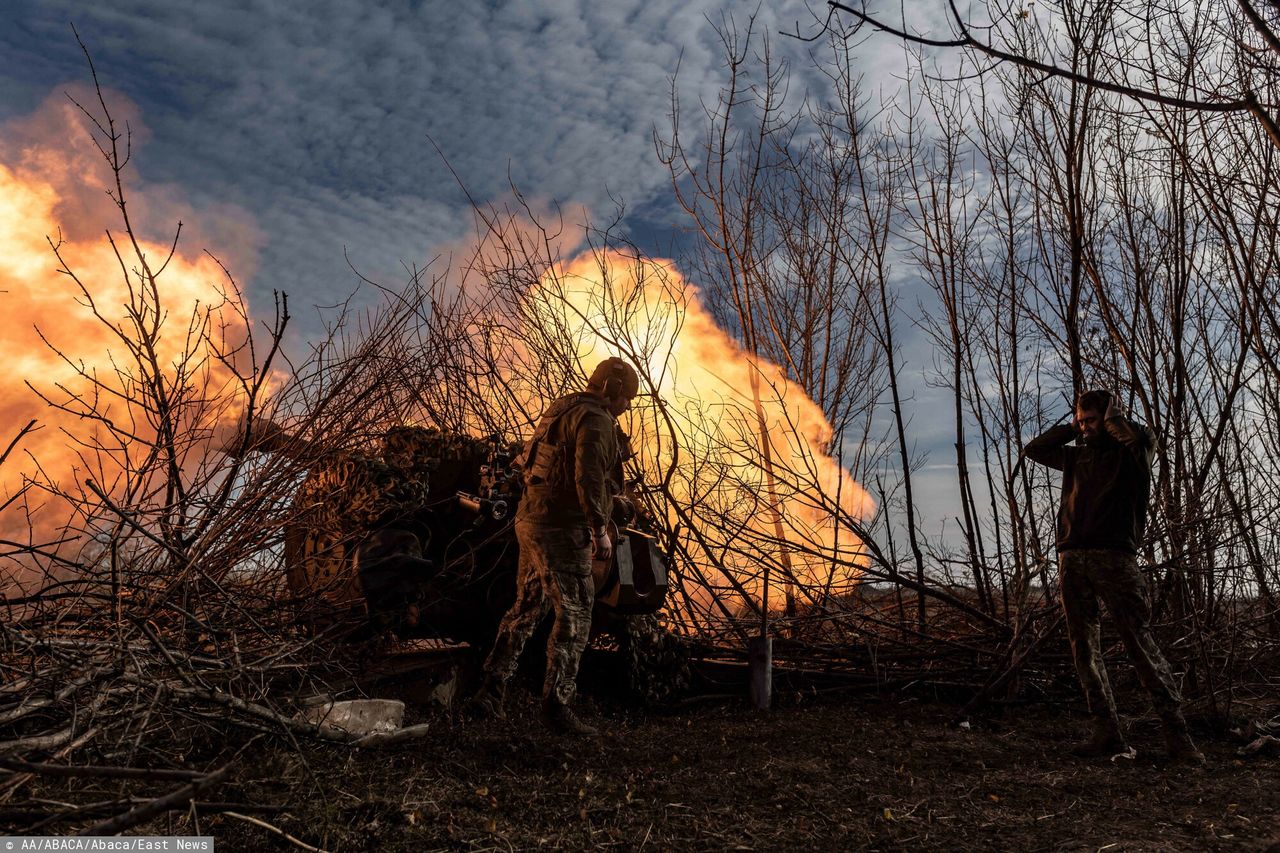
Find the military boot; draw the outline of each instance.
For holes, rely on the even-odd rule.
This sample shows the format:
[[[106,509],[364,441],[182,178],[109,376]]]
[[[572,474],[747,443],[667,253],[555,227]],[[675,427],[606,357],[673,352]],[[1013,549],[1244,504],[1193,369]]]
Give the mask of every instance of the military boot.
[[[468,700],[463,709],[464,715],[473,719],[504,719],[505,684],[501,681],[487,675],[478,691]]]
[[[1087,739],[1079,743],[1071,749],[1071,754],[1082,758],[1107,757],[1126,752],[1128,747],[1120,730],[1118,722],[1114,717],[1094,717],[1091,734]]]
[[[544,723],[551,731],[561,735],[577,735],[589,737],[599,736],[598,730],[579,719],[567,705],[552,697],[548,697],[543,700],[541,717]]]
[[[1181,713],[1176,711],[1163,716],[1162,722],[1166,749],[1170,761],[1174,763],[1196,766],[1205,765],[1206,759],[1190,737],[1185,719]]]

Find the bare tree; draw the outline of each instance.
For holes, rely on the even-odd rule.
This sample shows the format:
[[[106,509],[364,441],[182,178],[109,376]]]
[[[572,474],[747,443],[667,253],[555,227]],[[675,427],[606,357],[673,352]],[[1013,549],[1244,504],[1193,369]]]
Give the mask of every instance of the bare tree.
[[[1238,0],[1221,14],[1229,20],[1211,20],[1212,27],[1231,39],[1225,42],[1246,57],[1244,74],[1229,75],[1195,90],[1171,94],[1164,89],[1162,58],[1153,56],[1146,66],[1127,47],[1143,37],[1151,48],[1165,48],[1175,61],[1186,53],[1178,37],[1193,39],[1204,32],[1182,24],[1176,11],[1125,14],[1132,25],[1122,28],[1124,39],[1112,49],[1093,56],[1103,64],[1085,68],[1072,61],[1063,62],[1025,50],[1026,44],[1016,29],[1029,20],[1038,21],[1038,10],[1021,3],[989,3],[986,8],[986,21],[976,24],[962,15],[953,0],[947,0],[947,16],[954,37],[945,39],[927,37],[866,10],[829,0],[830,12],[822,29],[825,34],[840,12],[854,19],[854,27],[840,32],[840,38],[853,39],[863,26],[924,47],[962,49],[987,60],[986,69],[1002,63],[1019,66],[1046,78],[1061,78],[1094,90],[1105,91],[1150,104],[1207,113],[1250,113],[1274,145],[1280,147],[1280,127],[1276,119],[1275,73],[1280,57],[1280,35],[1264,11],[1248,0]],[[1125,10],[1118,4],[1103,3],[1099,8],[1108,18]],[[1066,18],[1074,17],[1081,9],[1068,3],[1057,6]],[[1147,84],[1131,82],[1130,72],[1150,73]],[[980,38],[973,33],[978,29],[988,32],[988,38]]]

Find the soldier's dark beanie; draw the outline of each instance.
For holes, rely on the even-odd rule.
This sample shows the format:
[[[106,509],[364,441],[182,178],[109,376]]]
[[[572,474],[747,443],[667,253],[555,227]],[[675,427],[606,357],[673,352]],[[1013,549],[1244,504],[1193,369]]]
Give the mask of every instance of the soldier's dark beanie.
[[[1095,411],[1101,413],[1106,411],[1111,399],[1111,395],[1108,391],[1102,390],[1091,390],[1083,392],[1079,397],[1077,404],[1078,409],[1084,411]]]
[[[622,359],[617,357],[609,357],[600,362],[594,370],[589,379],[587,385],[587,389],[601,393],[611,393],[613,383],[620,383],[621,395],[627,398],[635,397],[639,389],[639,378],[635,370],[626,362]]]

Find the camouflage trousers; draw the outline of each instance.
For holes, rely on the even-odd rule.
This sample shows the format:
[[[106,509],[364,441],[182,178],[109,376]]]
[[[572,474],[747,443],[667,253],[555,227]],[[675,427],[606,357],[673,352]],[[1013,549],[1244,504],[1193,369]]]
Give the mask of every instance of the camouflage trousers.
[[[501,622],[495,644],[485,664],[486,673],[504,684],[515,671],[522,648],[550,610],[553,620],[547,647],[547,664],[543,695],[567,704],[574,696],[579,663],[590,633],[594,594],[591,572],[591,535],[587,528],[561,528],[517,521],[515,528],[519,545],[519,557],[516,600]]]
[[[1152,635],[1146,585],[1134,555],[1121,551],[1106,549],[1076,549],[1059,553],[1061,595],[1067,630],[1076,670],[1092,715],[1119,721],[1102,654],[1099,602],[1105,605],[1124,644],[1141,683],[1150,695],[1157,711],[1163,718],[1178,717],[1180,700],[1170,667]]]

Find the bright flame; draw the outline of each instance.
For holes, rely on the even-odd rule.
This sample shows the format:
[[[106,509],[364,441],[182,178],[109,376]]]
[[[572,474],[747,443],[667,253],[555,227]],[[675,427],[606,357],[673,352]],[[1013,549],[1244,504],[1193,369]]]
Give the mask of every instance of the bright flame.
[[[638,259],[615,253],[589,253],[544,276],[533,299],[535,323],[567,330],[586,369],[607,355],[628,355],[649,381],[641,386],[659,396],[665,416],[642,398],[631,420],[632,438],[648,483],[668,482],[669,494],[688,516],[669,520],[699,535],[687,542],[711,585],[758,602],[763,591],[762,563],[773,564],[770,609],[780,608],[788,568],[798,587],[800,602],[848,593],[866,559],[848,524],[849,519],[863,519],[875,509],[872,498],[828,452],[834,433],[821,408],[776,365],[750,354],[717,324],[693,286],[682,279],[669,262]]]
[[[132,431],[142,445],[155,435],[155,421],[143,408],[111,397],[135,384],[141,371],[112,326],[127,334],[132,329],[125,308],[137,300],[137,257],[121,227],[119,212],[108,194],[112,174],[93,146],[77,108],[60,95],[49,99],[33,116],[0,127],[0,303],[4,312],[0,340],[5,363],[0,376],[0,450],[29,419],[41,424],[0,468],[0,504],[21,489],[26,479],[39,476],[75,492],[89,475],[109,489],[118,488],[123,479],[118,466],[127,450],[118,444],[108,456],[87,449],[85,442],[111,441],[102,426],[45,404],[27,384],[56,400],[93,391],[84,374],[98,376],[103,407],[109,407],[113,422]],[[185,249],[191,229],[185,229],[182,246],[157,279],[164,323],[155,344],[155,356],[175,394],[191,393],[213,401],[203,423],[184,423],[183,427],[211,432],[221,419],[236,416],[236,383],[229,367],[211,356],[209,340],[234,349],[246,325],[227,300],[227,280],[216,260]],[[71,508],[34,491],[27,492],[35,517],[25,518],[20,500],[0,517],[0,538],[25,542],[29,528],[38,542],[60,539]],[[171,230],[179,217],[192,218],[170,188],[130,188],[130,210],[139,236],[164,219]],[[169,256],[169,245],[139,239],[140,249],[154,269]],[[50,240],[90,294],[99,319],[72,278],[60,271]],[[252,233],[249,225],[213,226],[225,236]],[[121,253],[118,259],[105,233],[109,227]],[[127,103],[116,97],[120,114],[133,113]],[[78,91],[81,104],[94,95]],[[131,118],[135,140],[139,134],[136,118]],[[122,263],[136,287],[132,293]]]

